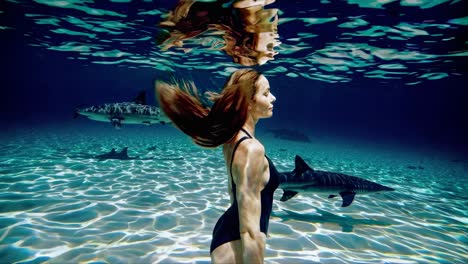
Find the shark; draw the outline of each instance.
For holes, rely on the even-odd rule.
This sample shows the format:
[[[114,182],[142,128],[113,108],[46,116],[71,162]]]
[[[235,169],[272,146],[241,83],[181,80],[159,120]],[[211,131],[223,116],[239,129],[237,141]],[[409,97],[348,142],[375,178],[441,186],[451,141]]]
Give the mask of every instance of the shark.
[[[122,160],[126,160],[137,159],[140,157],[129,157],[128,154],[128,147],[124,147],[120,152],[117,152],[115,148],[112,148],[112,150],[110,152],[98,155],[97,155],[93,158],[96,158],[100,160],[115,159]]]
[[[75,118],[81,115],[86,117],[92,120],[104,122],[110,122],[114,128],[119,129],[121,128],[122,124],[141,124],[145,125],[158,124],[167,124],[171,122],[169,118],[161,111],[161,109],[155,106],[146,105],[146,95],[145,91],[141,91],[131,102],[108,103],[81,108],[76,108],[74,118]]]
[[[386,192],[390,191],[394,191],[394,189],[365,179],[340,173],[316,170],[312,169],[300,156],[296,155],[295,160],[295,169],[291,172],[284,172],[280,173],[280,182],[279,186],[283,191],[283,195],[280,200],[284,202],[287,201],[293,197],[298,193],[322,193],[329,194],[328,198],[333,198],[339,195],[342,199],[342,207],[348,207],[354,200],[356,194],[365,194]]]
[[[129,156],[128,151],[129,147],[125,147],[120,151],[116,151],[116,148],[112,148],[111,151],[101,154],[95,154],[79,152],[80,153],[73,153],[70,155],[65,155],[69,158],[74,159],[97,159],[98,161],[113,160],[159,160],[163,161],[172,160],[182,160],[185,158],[180,156],[179,157],[171,155],[155,155],[155,153],[151,156],[142,157],[140,156]]]

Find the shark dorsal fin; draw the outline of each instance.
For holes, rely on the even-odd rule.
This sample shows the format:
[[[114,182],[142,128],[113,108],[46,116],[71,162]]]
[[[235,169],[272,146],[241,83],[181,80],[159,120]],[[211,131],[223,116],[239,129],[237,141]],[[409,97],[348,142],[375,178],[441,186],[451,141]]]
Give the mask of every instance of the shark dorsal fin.
[[[112,148],[111,152],[110,150],[110,154],[115,154],[116,152],[115,148]]]
[[[299,172],[302,172],[308,170],[312,170],[313,172],[313,169],[308,166],[304,160],[298,155],[296,155],[295,160],[295,170]]]
[[[136,104],[146,105],[146,92],[144,91],[140,91],[137,96],[133,99],[133,102],[138,103]]]

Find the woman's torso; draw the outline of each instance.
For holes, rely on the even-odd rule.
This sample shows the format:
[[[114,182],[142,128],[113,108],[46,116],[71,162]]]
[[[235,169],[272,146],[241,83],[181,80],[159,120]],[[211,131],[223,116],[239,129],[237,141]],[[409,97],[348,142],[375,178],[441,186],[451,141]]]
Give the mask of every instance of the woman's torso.
[[[231,198],[231,202],[233,201],[235,194],[233,192],[233,188],[232,184],[238,182],[237,175],[231,173],[232,167],[236,161],[235,159],[236,155],[242,155],[238,149],[239,147],[235,150],[236,145],[238,145],[239,141],[246,137],[248,137],[240,143],[244,145],[251,144],[259,145],[257,147],[263,148],[263,145],[259,141],[254,138],[252,138],[245,134],[241,132],[229,143],[224,145],[223,150],[224,157],[228,175],[229,193]],[[268,183],[270,178],[269,164],[266,155],[263,160],[263,164],[258,165],[263,167],[261,176],[263,185],[262,191]]]
[[[241,135],[241,136],[234,138],[231,143],[225,145],[223,149],[228,171],[229,192],[231,196],[231,205],[223,215],[218,220],[213,231],[213,238],[210,249],[211,253],[219,246],[229,242],[235,243],[236,240],[240,240],[240,229],[238,205],[236,197],[236,183],[238,175],[234,175],[237,173],[231,173],[231,165],[234,158],[246,153],[245,145],[239,151],[237,146],[244,144],[260,144],[258,141],[247,136]],[[266,235],[268,231],[269,220],[272,209],[274,192],[277,188],[279,184],[279,174],[270,159],[264,154],[263,164],[258,164],[265,167],[260,176],[262,178],[263,186],[260,186],[261,212],[258,212],[260,216],[259,223],[260,231]],[[242,157],[240,157],[241,162],[235,166],[246,166],[242,164]]]
[[[263,160],[263,164],[257,164],[263,167],[261,176],[263,185],[261,188],[261,216],[260,223],[261,231],[266,234],[268,229],[269,217],[272,211],[273,195],[279,184],[279,174],[274,165],[267,155],[264,155]],[[246,132],[240,132],[230,143],[225,145],[223,149],[226,164],[228,172],[229,193],[231,198],[231,207],[237,207],[236,194],[236,185],[238,175],[234,173],[232,168],[235,164],[237,155],[243,155],[242,151],[239,151],[239,144],[245,144],[244,147],[248,144],[258,144],[254,147],[261,147],[263,150],[263,145],[256,139],[252,137]],[[243,164],[238,164],[238,166],[246,166]]]

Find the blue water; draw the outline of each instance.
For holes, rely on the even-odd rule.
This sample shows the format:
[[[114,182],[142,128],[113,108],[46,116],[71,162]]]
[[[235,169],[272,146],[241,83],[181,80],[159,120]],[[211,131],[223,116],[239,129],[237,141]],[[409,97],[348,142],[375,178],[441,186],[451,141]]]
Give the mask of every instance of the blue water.
[[[161,34],[159,24],[176,5],[176,1],[3,1],[0,7],[0,46],[2,86],[0,115],[0,263],[208,263],[211,233],[218,218],[229,205],[226,170],[220,149],[210,150],[198,147],[171,125],[125,125],[118,131],[108,123],[73,117],[75,107],[132,100],[140,90],[146,90],[148,103],[154,105],[154,81],[172,76],[195,81],[200,90],[220,90],[230,72],[242,67],[221,49],[223,37],[212,30],[185,40],[183,45],[162,49],[154,43]],[[277,54],[263,65],[252,66],[265,74],[277,99],[274,117],[258,123],[257,136],[280,171],[293,170],[295,155],[300,155],[313,168],[356,176],[394,188],[394,192],[357,196],[351,206],[342,209],[340,197],[329,199],[323,194],[301,194],[286,202],[280,202],[282,190],[276,192],[265,258],[266,263],[468,263],[467,206],[468,157],[466,71],[468,13],[465,1],[331,1],[279,1],[265,7],[278,9]],[[94,156],[127,147],[130,160],[99,160]],[[271,131],[277,129],[299,132],[308,137],[309,142],[280,138]]]
[[[209,263],[209,246],[213,227],[217,219],[229,205],[229,198],[226,192],[227,180],[220,150],[206,150],[197,147],[173,127],[130,128],[120,131],[111,130],[104,124],[88,124],[81,122],[45,126],[38,128],[21,128],[2,136],[0,189],[1,257],[3,263],[78,263]],[[456,155],[435,149],[409,149],[405,146],[392,144],[384,145],[367,142],[324,137],[319,140],[310,135],[311,143],[305,143],[278,139],[266,130],[258,130],[257,135],[266,145],[267,152],[280,170],[292,170],[294,156],[299,155],[316,169],[343,172],[396,188],[395,192],[358,196],[350,207],[342,208],[340,198],[328,199],[326,195],[305,194],[280,203],[281,189],[275,193],[274,211],[271,221],[266,256],[266,263],[462,263],[467,260],[466,213],[467,161]],[[129,156],[141,158],[134,160],[97,160],[94,155],[129,146]]]

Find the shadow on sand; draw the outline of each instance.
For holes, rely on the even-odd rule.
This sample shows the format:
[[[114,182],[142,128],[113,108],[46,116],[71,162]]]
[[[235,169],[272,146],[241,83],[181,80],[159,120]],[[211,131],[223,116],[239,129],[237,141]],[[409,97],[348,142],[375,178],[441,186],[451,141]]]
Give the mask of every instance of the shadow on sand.
[[[298,213],[288,210],[282,209],[282,212],[277,213],[273,212],[272,215],[279,218],[283,221],[294,220],[307,222],[311,223],[334,224],[341,226],[343,232],[352,232],[354,227],[362,225],[375,226],[390,226],[391,223],[380,221],[368,219],[357,219],[347,216],[340,216],[315,208],[318,214],[314,215],[304,214]]]

